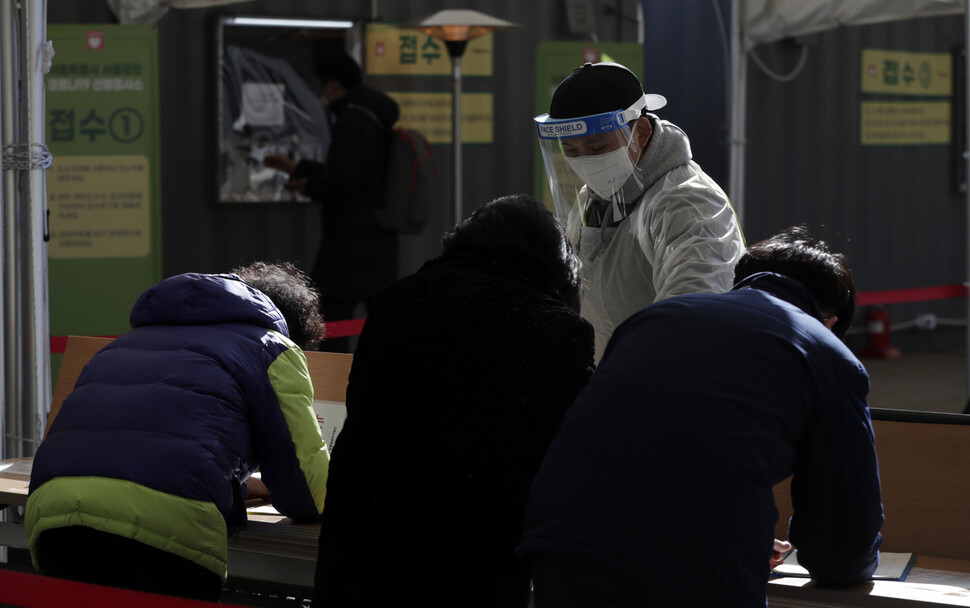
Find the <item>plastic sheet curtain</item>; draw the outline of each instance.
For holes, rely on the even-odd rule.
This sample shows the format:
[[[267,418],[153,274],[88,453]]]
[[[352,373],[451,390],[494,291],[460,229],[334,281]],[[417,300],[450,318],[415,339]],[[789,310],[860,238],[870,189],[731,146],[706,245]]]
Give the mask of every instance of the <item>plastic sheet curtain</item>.
[[[53,50],[46,40],[46,2],[42,0],[0,0],[0,141],[2,145],[2,187],[0,191],[0,257],[2,261],[2,281],[0,285],[0,309],[3,321],[0,354],[2,397],[0,404],[0,448],[6,458],[33,455],[41,438],[51,397],[50,346],[47,277],[46,169],[52,160],[45,144],[44,74],[49,68]]]

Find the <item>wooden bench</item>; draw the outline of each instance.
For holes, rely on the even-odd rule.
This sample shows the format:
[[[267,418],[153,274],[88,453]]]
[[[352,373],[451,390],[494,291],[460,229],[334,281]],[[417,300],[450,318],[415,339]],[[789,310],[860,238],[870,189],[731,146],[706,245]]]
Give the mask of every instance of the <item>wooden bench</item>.
[[[52,398],[51,409],[48,417],[44,436],[59,411],[64,400],[72,391],[83,368],[95,353],[111,342],[112,338],[77,336],[70,336],[67,341],[64,354]],[[310,375],[314,390],[314,399],[335,402],[344,402],[349,374],[353,356],[348,354],[305,351]]]

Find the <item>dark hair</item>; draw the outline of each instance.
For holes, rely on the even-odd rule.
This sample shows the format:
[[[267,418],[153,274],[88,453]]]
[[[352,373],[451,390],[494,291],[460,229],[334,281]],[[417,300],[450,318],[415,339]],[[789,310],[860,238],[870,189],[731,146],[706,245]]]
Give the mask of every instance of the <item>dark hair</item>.
[[[513,263],[527,273],[539,289],[561,301],[574,310],[579,311],[579,260],[569,242],[561,225],[552,213],[529,194],[513,194],[494,199],[482,206],[443,237],[443,254],[464,250],[489,250],[508,259],[516,259]]]
[[[342,53],[332,53],[324,56],[315,64],[314,71],[321,83],[331,80],[337,81],[346,89],[362,83],[362,71],[355,59],[348,54]]]
[[[287,324],[291,340],[302,348],[324,339],[325,332],[324,321],[319,311],[319,294],[310,278],[292,264],[287,262],[277,263],[255,262],[250,265],[233,269],[232,272],[237,275],[247,284],[268,296],[282,313]]]
[[[776,235],[750,246],[735,267],[735,283],[759,272],[772,272],[788,276],[800,282],[808,288],[825,314],[839,317],[832,329],[837,336],[843,337],[853,321],[856,304],[856,288],[852,274],[843,255],[829,251],[827,243],[812,238],[805,226],[792,226]]]

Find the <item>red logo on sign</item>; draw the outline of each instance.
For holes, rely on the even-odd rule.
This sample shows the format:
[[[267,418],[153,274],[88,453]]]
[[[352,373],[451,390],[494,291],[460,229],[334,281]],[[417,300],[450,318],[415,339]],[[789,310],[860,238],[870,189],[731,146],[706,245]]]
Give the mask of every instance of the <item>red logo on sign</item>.
[[[99,50],[103,48],[104,42],[104,38],[103,31],[88,31],[86,34],[86,48],[89,50]]]
[[[386,51],[385,45],[383,41],[378,41],[375,47],[375,52],[378,57],[385,55]]]

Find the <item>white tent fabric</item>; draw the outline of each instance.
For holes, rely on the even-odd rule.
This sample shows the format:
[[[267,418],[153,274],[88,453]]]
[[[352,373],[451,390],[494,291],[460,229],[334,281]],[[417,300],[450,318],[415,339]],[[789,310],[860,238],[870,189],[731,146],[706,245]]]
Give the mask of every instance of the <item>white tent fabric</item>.
[[[253,0],[107,0],[108,5],[115,14],[121,24],[149,24],[157,22],[167,13],[170,8],[182,9],[199,8],[244,2]]]
[[[776,41],[788,37],[809,34],[848,25],[859,25],[911,18],[960,14],[964,9],[964,0],[734,0],[741,6],[744,47],[746,51],[757,44]]]

